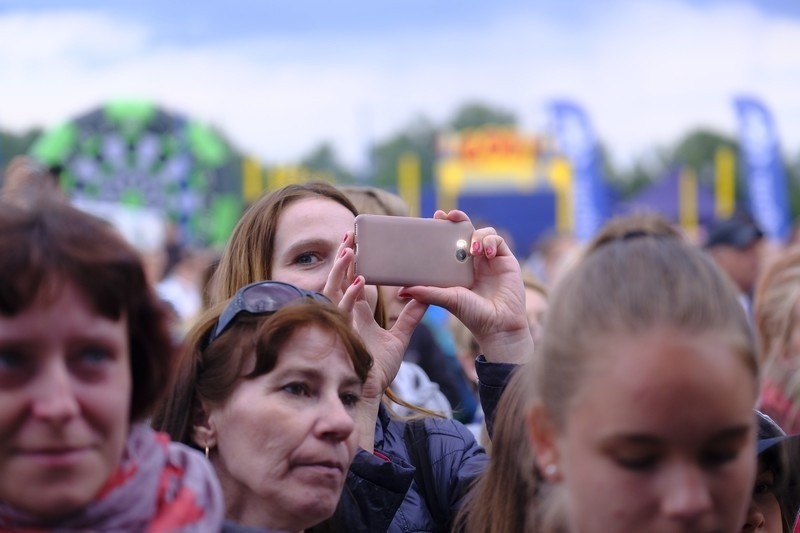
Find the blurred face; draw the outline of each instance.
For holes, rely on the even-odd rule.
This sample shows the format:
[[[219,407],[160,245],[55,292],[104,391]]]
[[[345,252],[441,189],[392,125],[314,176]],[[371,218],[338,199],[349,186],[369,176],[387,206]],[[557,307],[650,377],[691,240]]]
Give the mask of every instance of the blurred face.
[[[13,317],[0,315],[0,470],[0,499],[22,510],[47,520],[57,520],[89,504],[112,474],[121,457],[128,432],[131,385],[127,324],[125,318],[113,321],[96,314],[87,301],[71,284],[66,283],[54,299],[38,299],[27,309]]]
[[[773,472],[768,468],[759,468],[752,494],[752,499],[750,503],[745,524],[742,530],[744,532],[783,533],[781,510],[775,492],[776,481]]]
[[[403,310],[405,306],[410,300],[399,296],[399,293],[402,287],[386,286],[378,286],[378,292],[380,293],[386,314],[387,327],[391,328],[397,320],[400,314]]]
[[[759,271],[759,253],[760,241],[756,241],[746,248],[739,249],[731,246],[721,246],[713,249],[712,254],[718,264],[730,277],[743,293],[749,293],[753,290]]]
[[[535,343],[541,339],[544,322],[544,318],[548,308],[548,304],[546,298],[538,291],[527,287],[525,288],[526,302],[526,311],[528,322],[534,342]]]
[[[312,291],[322,291],[326,283],[338,250],[347,231],[353,231],[355,218],[352,212],[344,206],[333,200],[320,197],[312,197],[293,202],[284,209],[279,218],[275,238],[272,268],[272,279],[289,283]],[[377,300],[377,293],[374,286],[367,286],[367,296],[373,310]]]
[[[254,379],[243,379],[223,406],[208,410],[208,423],[216,441],[212,460],[223,487],[229,517],[247,525],[266,526],[274,529],[301,530],[316,524],[333,514],[338,503],[348,469],[356,450],[357,438],[353,414],[361,394],[362,384],[340,340],[331,333],[314,325],[296,331],[285,344],[272,371]]]
[[[597,342],[598,362],[588,369],[580,390],[567,409],[564,434],[556,436],[554,457],[565,493],[573,532],[733,532],[741,529],[751,496],[756,467],[754,419],[752,413],[755,397],[753,374],[719,335],[693,336],[664,327],[638,336],[614,336]]]

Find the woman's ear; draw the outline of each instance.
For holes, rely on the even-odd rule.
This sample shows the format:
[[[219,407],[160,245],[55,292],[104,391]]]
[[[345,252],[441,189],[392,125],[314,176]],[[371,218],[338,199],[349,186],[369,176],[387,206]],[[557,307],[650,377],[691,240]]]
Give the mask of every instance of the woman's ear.
[[[550,483],[562,481],[562,469],[560,465],[555,428],[549,416],[542,405],[538,402],[529,410],[527,418],[528,434],[534,456],[535,465],[540,474]]]
[[[193,409],[192,418],[192,440],[199,448],[214,448],[217,443],[217,436],[215,427],[213,423],[213,417],[211,417],[211,410],[202,402],[198,401]]]

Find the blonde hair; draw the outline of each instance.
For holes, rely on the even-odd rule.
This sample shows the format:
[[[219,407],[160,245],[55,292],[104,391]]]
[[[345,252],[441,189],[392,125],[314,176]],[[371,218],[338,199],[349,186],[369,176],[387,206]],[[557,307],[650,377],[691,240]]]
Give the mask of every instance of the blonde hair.
[[[626,231],[620,236],[589,247],[589,252],[558,284],[551,299],[547,325],[539,350],[538,364],[528,372],[536,395],[532,399],[558,434],[565,431],[568,406],[579,391],[592,362],[606,352],[596,350],[598,339],[614,335],[639,335],[661,326],[670,326],[687,335],[715,332],[724,339],[752,374],[755,393],[758,386],[758,366],[754,342],[747,318],[732,284],[705,253],[673,235],[649,234],[645,231],[632,234]],[[560,529],[557,502],[564,499],[562,487],[541,487],[551,494],[536,501],[535,519],[553,529]]]
[[[352,202],[360,214],[375,214],[393,216],[409,216],[409,209],[405,201],[399,196],[379,188],[368,186],[340,186],[339,188]]]
[[[754,301],[755,322],[761,362],[767,369],[785,348],[794,325],[793,309],[800,298],[800,245],[789,249],[768,266],[756,287]]]
[[[793,329],[798,326],[795,319],[795,308],[800,300],[800,246],[793,246],[769,265],[756,286],[754,301],[754,318],[761,363],[764,369],[765,377],[779,386],[791,401],[792,407],[787,416],[794,417],[800,410],[800,361],[786,359],[786,353]],[[788,420],[778,420],[778,424],[785,425]]]
[[[466,495],[465,500],[455,519],[453,530],[468,533],[495,533],[522,532],[527,522],[527,511],[534,494],[535,483],[534,474],[534,463],[526,425],[520,422],[519,415],[527,410],[530,401],[529,380],[524,368],[518,368],[510,378],[497,406],[492,442],[492,450],[488,467],[476,480]]]

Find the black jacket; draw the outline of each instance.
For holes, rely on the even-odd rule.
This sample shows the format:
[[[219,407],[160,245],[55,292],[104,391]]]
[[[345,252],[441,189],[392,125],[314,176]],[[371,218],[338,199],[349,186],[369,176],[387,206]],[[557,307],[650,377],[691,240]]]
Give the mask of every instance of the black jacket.
[[[391,418],[386,410],[381,406],[376,426],[375,437],[375,455],[360,449],[351,466],[336,518],[340,531],[373,533],[387,531],[398,533],[448,531],[466,491],[472,482],[488,465],[488,456],[467,428],[457,421],[431,417],[411,423],[417,427],[408,428],[409,423]],[[479,379],[479,390],[490,436],[495,409],[509,376],[516,366],[511,364],[491,364],[480,356],[476,362]],[[417,442],[416,453],[409,449],[408,442]],[[415,467],[422,465],[419,473]]]

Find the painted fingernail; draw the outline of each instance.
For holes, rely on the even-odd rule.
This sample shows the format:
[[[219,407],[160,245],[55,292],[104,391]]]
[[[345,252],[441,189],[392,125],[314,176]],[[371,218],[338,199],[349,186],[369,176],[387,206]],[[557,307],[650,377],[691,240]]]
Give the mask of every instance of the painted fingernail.
[[[347,232],[344,234],[343,241],[341,242],[346,242],[349,235],[349,232]]]
[[[480,244],[476,241],[472,243],[472,253],[474,254],[478,254],[480,250]]]
[[[347,250],[347,248],[345,248],[340,252],[339,257],[340,258],[344,258],[346,254]]]
[[[354,280],[352,284],[354,286],[356,286],[360,284],[363,278],[361,276],[357,276]]]
[[[490,247],[487,247],[485,251],[486,255],[490,257],[494,255],[495,251],[494,248]]]

